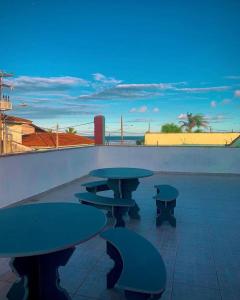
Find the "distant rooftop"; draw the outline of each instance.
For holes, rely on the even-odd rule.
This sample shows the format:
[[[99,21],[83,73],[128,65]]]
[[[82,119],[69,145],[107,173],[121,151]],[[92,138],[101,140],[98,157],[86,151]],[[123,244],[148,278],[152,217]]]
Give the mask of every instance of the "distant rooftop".
[[[56,147],[57,139],[57,134],[58,136],[58,146],[61,147],[73,146],[82,145],[92,145],[94,144],[94,140],[87,137],[81,136],[76,134],[68,133],[57,133],[59,134],[48,132],[36,132],[38,133],[26,134],[28,135],[23,135],[22,140],[22,144],[25,146],[39,148],[37,147],[45,148],[43,147],[49,148]]]
[[[14,116],[6,115],[7,114],[4,114],[0,115],[0,116],[2,119],[3,121],[3,119],[7,122],[11,123],[24,124],[32,124],[32,121],[27,119],[22,118]]]

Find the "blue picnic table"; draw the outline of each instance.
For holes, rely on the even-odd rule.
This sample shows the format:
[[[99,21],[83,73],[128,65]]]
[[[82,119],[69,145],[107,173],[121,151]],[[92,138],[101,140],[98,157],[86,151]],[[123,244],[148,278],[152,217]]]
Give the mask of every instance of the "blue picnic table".
[[[138,168],[120,167],[115,167],[113,168],[103,168],[94,170],[89,173],[90,176],[98,177],[107,179],[107,184],[110,189],[114,191],[114,197],[119,198],[132,199],[132,192],[136,190],[139,184],[139,178],[148,177],[154,175],[153,171],[145,169]],[[139,213],[139,208],[135,201],[135,205],[131,208],[130,207],[128,212],[130,217],[136,219],[140,218]]]
[[[106,217],[101,211],[93,207],[87,206],[83,206],[73,203],[37,203],[39,204],[21,205],[9,208],[0,209],[0,257],[12,257],[10,265],[13,270],[20,278],[10,289],[7,295],[8,300],[43,300],[50,299],[67,300],[71,299],[66,290],[60,287],[60,281],[58,273],[58,267],[66,265],[75,249],[75,245],[82,243],[90,239],[99,233],[104,227],[106,223]]]

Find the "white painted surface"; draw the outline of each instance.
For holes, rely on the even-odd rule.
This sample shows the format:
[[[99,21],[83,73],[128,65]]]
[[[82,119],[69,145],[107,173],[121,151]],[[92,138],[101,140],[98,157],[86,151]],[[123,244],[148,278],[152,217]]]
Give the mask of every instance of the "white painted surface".
[[[0,207],[2,207],[32,196],[48,190],[52,188],[71,181],[87,174],[92,169],[96,168],[97,162],[96,147],[83,147],[81,148],[33,153],[24,154],[0,157]]]
[[[213,173],[225,173],[240,174],[240,148],[208,147],[132,147],[116,146],[114,147],[99,147],[98,155],[98,159],[102,167],[125,166],[147,168],[154,171],[173,172]]]
[[[103,167],[114,167],[118,166],[147,168],[154,171],[173,172],[214,173],[225,173],[240,174],[240,148],[190,147],[146,147],[108,146],[88,147],[25,154],[0,157],[0,208],[5,206],[40,193],[88,174],[90,170]]]

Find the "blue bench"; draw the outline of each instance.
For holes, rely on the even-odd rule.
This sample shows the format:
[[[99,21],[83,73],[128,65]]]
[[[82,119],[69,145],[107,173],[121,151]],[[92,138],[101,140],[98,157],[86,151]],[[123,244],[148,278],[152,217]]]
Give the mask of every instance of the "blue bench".
[[[161,225],[164,221],[168,221],[173,227],[176,227],[176,219],[174,215],[174,209],[176,206],[176,200],[179,194],[178,190],[172,186],[168,185],[157,185],[153,186],[157,189],[157,194],[152,198],[156,199],[157,213],[156,224],[157,226]]]
[[[83,205],[84,204],[92,205],[98,208],[103,209],[109,210],[113,211],[113,216],[115,217],[116,221],[115,227],[125,227],[125,222],[123,218],[123,215],[126,210],[126,208],[132,207],[135,205],[135,201],[132,199],[118,198],[114,198],[102,196],[97,195],[93,193],[89,193],[85,192],[86,193],[79,193],[75,194],[75,195]]]
[[[160,299],[165,289],[166,283],[166,269],[164,263],[160,254],[152,244],[144,238],[138,234],[125,228],[112,228],[100,234],[100,236],[107,241],[107,253],[115,263],[114,267],[107,275],[107,288],[110,289],[114,287],[117,287],[124,290],[125,292],[126,299],[132,300],[151,299]]]
[[[103,191],[109,190],[109,188],[107,184],[107,180],[101,180],[103,181],[98,181],[88,182],[81,184],[81,185],[85,187],[88,192],[95,193]]]

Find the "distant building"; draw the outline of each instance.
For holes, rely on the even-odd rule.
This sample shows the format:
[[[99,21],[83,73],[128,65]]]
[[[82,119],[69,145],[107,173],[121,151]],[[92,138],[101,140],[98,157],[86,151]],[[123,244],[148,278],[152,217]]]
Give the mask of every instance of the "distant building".
[[[44,132],[44,130],[37,126],[33,124],[31,120],[26,119],[13,116],[10,116],[5,114],[1,114],[0,116],[2,124],[4,123],[3,134],[4,141],[5,147],[5,153],[19,152],[26,151],[31,151],[31,149],[26,148],[22,143],[22,139],[23,135],[33,133],[40,132]]]
[[[235,132],[227,132],[223,133],[217,132],[189,133],[172,133],[150,132],[152,133],[146,132],[144,140],[145,140],[144,145],[157,145],[161,146],[165,145],[178,146],[189,145],[189,146],[193,145],[216,146],[231,146],[238,143],[236,142],[240,140],[240,133]]]
[[[42,149],[47,149],[61,147],[73,147],[86,145],[90,145],[94,144],[94,140],[76,134],[62,133],[52,133],[45,130],[37,126],[30,120],[14,116],[10,116],[5,114],[1,114],[0,117],[3,124],[4,122],[4,135],[3,133],[4,141],[4,153],[6,154],[20,152],[32,151]]]

